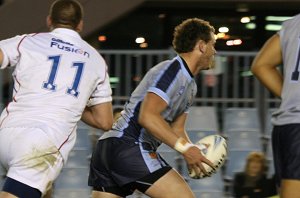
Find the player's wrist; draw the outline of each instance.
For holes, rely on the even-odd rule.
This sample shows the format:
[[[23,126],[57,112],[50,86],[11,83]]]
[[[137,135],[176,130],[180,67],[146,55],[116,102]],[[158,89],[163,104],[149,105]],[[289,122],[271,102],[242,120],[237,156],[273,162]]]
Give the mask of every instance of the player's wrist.
[[[183,154],[184,153],[190,148],[196,145],[190,143],[186,140],[184,138],[180,137],[181,138],[178,138],[174,146],[174,149],[179,152]]]

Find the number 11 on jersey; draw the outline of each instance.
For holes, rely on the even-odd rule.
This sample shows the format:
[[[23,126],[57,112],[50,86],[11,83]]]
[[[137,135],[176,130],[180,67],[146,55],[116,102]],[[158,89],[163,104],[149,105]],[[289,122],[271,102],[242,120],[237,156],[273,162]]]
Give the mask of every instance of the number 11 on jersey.
[[[51,68],[48,80],[47,81],[43,83],[43,88],[44,88],[51,91],[56,91],[57,86],[55,83],[56,76],[58,71],[59,64],[60,62],[61,56],[51,56],[47,58],[53,62]],[[83,62],[74,62],[72,66],[75,67],[77,67],[76,73],[73,81],[72,86],[67,89],[66,93],[73,96],[78,97],[79,92],[78,90],[78,86],[79,86],[83,70],[84,64]]]

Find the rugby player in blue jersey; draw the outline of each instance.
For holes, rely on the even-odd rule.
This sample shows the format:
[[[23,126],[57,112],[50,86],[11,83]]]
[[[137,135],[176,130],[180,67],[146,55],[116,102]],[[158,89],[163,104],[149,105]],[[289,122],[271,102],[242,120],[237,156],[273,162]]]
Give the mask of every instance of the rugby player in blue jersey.
[[[201,70],[206,70],[211,68],[213,59],[216,53],[215,46],[214,28],[206,21],[196,18],[192,18],[184,21],[175,28],[174,35],[173,46],[178,55],[171,60],[164,61],[158,64],[148,71],[143,79],[134,91],[125,106],[119,118],[114,124],[112,130],[106,133],[99,139],[91,160],[91,166],[89,178],[89,185],[93,187],[92,198],[108,197],[106,198],[123,197],[132,194],[134,190],[138,190],[146,194],[151,197],[176,198],[189,198],[194,196],[192,191],[181,175],[169,166],[156,151],[159,145],[163,142],[176,150],[182,154],[190,169],[194,169],[198,174],[203,173],[208,174],[203,167],[203,163],[212,166],[212,163],[202,155],[198,147],[192,144],[187,135],[184,127],[189,109],[192,104],[197,91],[197,86],[194,77],[198,75]]]

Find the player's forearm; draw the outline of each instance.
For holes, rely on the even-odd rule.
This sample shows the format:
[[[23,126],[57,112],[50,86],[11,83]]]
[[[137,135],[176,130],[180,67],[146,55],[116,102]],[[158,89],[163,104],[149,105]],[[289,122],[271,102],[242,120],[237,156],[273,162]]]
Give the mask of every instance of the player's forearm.
[[[172,129],[168,123],[159,115],[153,115],[149,113],[148,114],[144,114],[140,116],[139,117],[139,124],[155,137],[164,143],[168,145],[173,148],[175,144],[179,137],[174,133],[173,134]]]
[[[83,113],[81,119],[83,122],[93,127],[98,128],[94,118],[93,117],[92,112],[87,108],[86,108]]]
[[[185,113],[184,113],[179,116],[178,116],[174,122],[172,122],[170,126],[171,126],[173,132],[179,137],[181,137],[185,139],[189,142],[191,142],[185,129],[185,123],[187,118],[187,114]]]
[[[189,142],[192,143],[188,136],[188,135],[185,130],[184,128],[177,128],[172,126],[172,130],[178,137],[182,137],[183,138]]]
[[[253,75],[254,74],[266,88],[274,94],[279,97],[281,97],[282,88],[283,84],[283,79],[281,74],[276,67],[271,67],[273,68],[261,66],[256,66],[252,68]]]

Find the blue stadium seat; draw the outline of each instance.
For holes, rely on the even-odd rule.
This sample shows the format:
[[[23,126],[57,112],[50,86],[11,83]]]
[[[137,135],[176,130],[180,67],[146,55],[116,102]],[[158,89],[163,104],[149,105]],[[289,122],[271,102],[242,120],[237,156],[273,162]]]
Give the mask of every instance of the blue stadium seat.
[[[271,139],[271,136],[273,128],[273,124],[271,123],[272,113],[277,109],[269,109],[267,112],[266,118],[265,121],[265,128],[264,135],[267,139]]]
[[[80,129],[88,129],[91,127],[85,123],[84,122],[80,120],[77,124],[77,128]]]
[[[194,191],[195,197],[198,198],[224,198],[225,196],[224,192],[222,191],[206,191],[208,192],[202,191]]]
[[[272,143],[273,142],[269,141],[267,143],[266,153],[266,157],[269,159],[273,159],[273,154]]]
[[[67,163],[65,164],[65,168],[72,168],[89,167],[89,161],[88,156],[90,153],[90,152],[84,149],[78,150],[80,149],[72,149],[68,157]]]
[[[259,131],[244,131],[246,130],[237,131],[233,130],[235,131],[227,131],[226,133],[228,150],[235,149],[253,150],[257,150],[262,151],[263,149],[262,135],[261,134]]]
[[[91,197],[91,189],[89,188],[85,189],[78,189],[80,190],[74,189],[66,189],[54,190],[54,194],[53,192],[54,198],[87,198]]]
[[[195,143],[204,137],[209,135],[213,135],[217,134],[221,135],[217,132],[213,131],[187,131],[187,133],[190,139],[193,143]]]
[[[63,168],[60,175],[59,175],[54,184],[54,189],[60,190],[64,189],[68,190],[73,189],[82,190],[87,189],[89,188],[87,182],[88,181],[89,169],[90,168],[86,167],[84,168]]]
[[[260,131],[261,130],[259,120],[258,113],[256,108],[227,108],[229,109],[225,109],[224,116],[224,125],[223,129],[224,133],[227,133],[228,131],[237,130],[256,131]]]
[[[213,192],[217,191],[219,192],[223,192],[224,190],[224,182],[221,170],[218,170],[217,172],[210,177],[205,178],[201,179],[194,179],[188,178],[188,182],[190,186],[193,191]]]
[[[217,133],[219,130],[218,120],[215,107],[209,106],[202,106],[200,107],[196,106],[192,106],[189,111],[188,118],[187,116],[186,126],[185,126],[187,131],[194,131],[196,132],[201,131],[209,131]]]
[[[241,172],[244,170],[246,162],[246,159],[249,153],[253,151],[254,150],[229,150],[228,152],[228,156],[227,160],[225,164],[225,173],[224,178],[228,180],[232,180],[234,176],[237,172]]]
[[[266,156],[268,163],[268,176],[271,177],[273,176],[275,172],[273,159],[273,153],[271,141],[268,141],[267,144],[266,152]]]
[[[268,162],[268,170],[267,174],[270,179],[275,173],[275,170],[274,163],[273,159],[269,159]]]
[[[3,176],[7,175],[6,174],[6,171],[4,167],[4,165],[3,167],[0,163],[0,177]]]
[[[74,149],[84,150],[85,149],[91,151],[92,149],[92,143],[90,138],[89,133],[90,132],[88,128],[79,128],[78,126],[77,132],[77,136],[76,141],[74,147]]]

